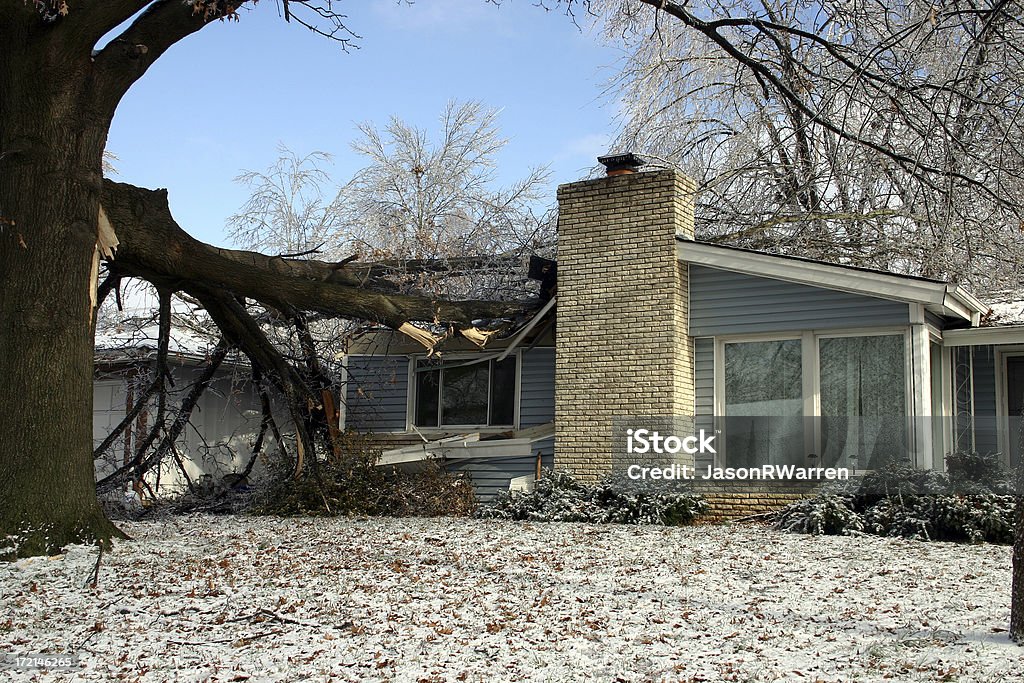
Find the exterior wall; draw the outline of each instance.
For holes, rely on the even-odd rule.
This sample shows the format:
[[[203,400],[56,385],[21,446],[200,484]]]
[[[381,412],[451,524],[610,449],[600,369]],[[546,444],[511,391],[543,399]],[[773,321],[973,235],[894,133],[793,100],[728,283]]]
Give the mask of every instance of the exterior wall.
[[[731,334],[751,334],[816,329],[841,329],[909,324],[909,306],[905,303],[797,284],[701,266],[691,265],[689,269],[690,291],[690,332],[695,336],[709,336]]]
[[[409,359],[406,355],[395,356],[353,355],[348,358],[346,390],[346,426],[358,431],[378,433],[406,433],[409,394],[411,390],[408,379]],[[520,382],[520,428],[541,425],[554,420],[554,376],[555,352],[553,348],[540,347],[522,351],[521,357]],[[417,442],[422,440],[412,432]]]
[[[777,511],[801,499],[811,497],[821,488],[821,484],[816,482],[794,481],[722,481],[720,482],[695,482],[692,490],[703,495],[709,506],[709,511],[702,521],[722,521]]]
[[[406,431],[409,393],[408,370],[409,358],[405,355],[393,356],[355,355],[348,358],[348,372],[346,425],[357,430],[376,434],[385,449],[421,443],[422,439],[416,432]],[[543,467],[552,467],[554,440],[548,439],[534,444],[534,454],[526,458],[489,458],[451,459],[444,465],[448,471],[469,476],[481,501],[490,502],[499,490],[508,490],[511,479],[536,474],[537,456],[541,457]],[[519,428],[526,428],[545,424],[554,420],[554,384],[555,350],[549,346],[523,350],[520,355]],[[438,432],[433,429],[428,439]]]
[[[405,432],[407,425],[407,408],[409,359],[404,356],[351,356],[348,361],[346,387],[346,426],[360,432]]]
[[[536,475],[537,456],[541,457],[543,468],[552,468],[553,438],[535,445],[535,454],[525,458],[512,458],[484,459],[480,458],[451,460],[446,465],[446,470],[452,473],[463,473],[469,476],[479,500],[484,503],[490,503],[499,491],[508,491],[511,479],[518,477]]]
[[[542,460],[542,467],[550,469],[553,465],[554,439],[547,439],[533,444],[533,455],[527,458],[461,459],[448,461],[446,468],[449,472],[465,473],[471,478],[478,497],[484,503],[491,502],[498,491],[508,490],[512,478],[536,474],[536,463],[538,455]],[[523,351],[520,379],[520,427],[525,428],[545,424],[554,420],[554,382],[555,350],[551,348],[535,348]]]
[[[215,482],[227,475],[243,471],[248,463],[252,446],[259,428],[261,412],[260,400],[247,378],[247,372],[236,378],[230,370],[218,373],[200,399],[191,417],[191,428],[186,428],[175,445],[181,461],[180,467],[172,457],[167,457],[160,466],[146,475],[146,481],[155,494],[171,496],[187,492],[188,485],[182,470],[193,483],[203,483],[206,477]],[[98,446],[121,421],[129,408],[129,373],[124,375],[110,374],[94,381],[93,446]],[[126,439],[123,434],[96,464],[96,479],[107,476],[124,464]],[[201,374],[201,369],[180,365],[171,369],[177,391],[170,396],[180,399]],[[148,432],[156,409],[154,403],[146,412],[146,417],[134,424],[127,436],[129,453],[139,444]],[[258,476],[265,463],[258,461],[251,476]],[[265,452],[273,452],[273,441],[270,436]],[[149,384],[147,378],[140,384]]]
[[[714,338],[696,338],[694,342],[694,371],[696,428],[710,431],[715,428],[714,421]],[[710,455],[704,456],[699,455],[695,457],[695,465],[699,470],[713,464],[714,457]]]
[[[688,305],[686,268],[677,260],[675,235],[693,236],[693,182],[672,170],[600,178],[561,186],[558,191],[559,209],[558,320],[556,336],[555,465],[585,479],[595,479],[611,470],[614,450],[613,422],[627,416],[662,417],[692,415],[694,402],[691,339],[687,332]]]
[[[525,428],[545,424],[552,421],[555,415],[555,348],[535,348],[524,351],[522,355],[522,365],[520,373],[520,427]]]

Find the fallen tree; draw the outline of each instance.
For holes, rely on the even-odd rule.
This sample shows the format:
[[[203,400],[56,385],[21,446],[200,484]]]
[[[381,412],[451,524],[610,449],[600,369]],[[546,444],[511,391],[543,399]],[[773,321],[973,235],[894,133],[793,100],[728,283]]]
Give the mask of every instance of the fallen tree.
[[[170,212],[165,191],[155,191],[106,180],[101,202],[110,227],[118,242],[116,256],[107,260],[107,283],[130,277],[146,279],[160,292],[160,324],[154,383],[142,396],[129,416],[157,395],[156,420],[131,460],[98,483],[99,493],[109,492],[139,478],[162,461],[174,446],[195,405],[229,347],[243,353],[261,383],[265,381],[282,396],[295,433],[294,476],[318,476],[316,454],[338,451],[329,403],[337,388],[320,366],[316,345],[308,329],[307,313],[374,322],[393,329],[407,331],[417,340],[431,339],[410,327],[415,321],[449,325],[454,332],[474,330],[484,324],[490,332],[510,325],[537,306],[531,302],[499,301],[447,301],[395,292],[395,286],[387,277],[393,264],[363,263],[347,260],[334,263],[213,247],[192,238],[176,222]],[[201,380],[194,386],[171,421],[165,407],[168,337],[170,333],[168,297],[182,291],[201,304],[223,336]],[[273,311],[277,324],[292,325],[301,344],[298,362],[283,352],[269,336],[249,300],[259,309]],[[432,271],[445,267],[435,262],[411,265]],[[93,455],[97,458],[111,441],[109,437]],[[117,290],[115,284],[100,288],[106,293]],[[463,270],[467,264],[459,262],[450,267]]]

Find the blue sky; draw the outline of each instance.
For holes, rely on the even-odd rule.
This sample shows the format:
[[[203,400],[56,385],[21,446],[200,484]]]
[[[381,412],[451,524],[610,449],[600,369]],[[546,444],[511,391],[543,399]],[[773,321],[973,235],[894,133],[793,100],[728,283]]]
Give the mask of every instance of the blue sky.
[[[335,155],[333,178],[342,183],[364,164],[350,148],[357,122],[368,121],[383,125],[392,114],[432,131],[448,99],[476,99],[501,110],[500,125],[509,142],[499,159],[499,176],[509,182],[524,175],[530,166],[550,164],[553,185],[585,177],[614,134],[613,104],[601,92],[618,55],[591,32],[578,29],[560,10],[546,11],[529,0],[505,0],[499,7],[481,0],[422,0],[411,6],[390,0],[336,3],[349,17],[348,23],[360,36],[358,50],[342,51],[338,45],[279,18],[276,3],[265,0],[237,21],[214,24],[174,46],[126,96],[116,115],[107,148],[118,156],[116,179],[151,188],[168,187],[171,207],[179,223],[197,238],[224,244],[224,220],[242,206],[248,190],[232,181],[242,170],[263,170],[276,160],[279,142],[301,155],[317,149]]]

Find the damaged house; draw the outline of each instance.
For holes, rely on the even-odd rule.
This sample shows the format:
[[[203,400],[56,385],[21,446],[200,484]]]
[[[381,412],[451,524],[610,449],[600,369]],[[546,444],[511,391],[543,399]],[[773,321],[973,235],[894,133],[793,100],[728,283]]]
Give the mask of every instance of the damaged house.
[[[471,476],[484,500],[498,490],[527,485],[541,467],[552,466],[591,480],[638,463],[680,462],[697,468],[789,465],[867,470],[888,459],[906,459],[921,468],[944,468],[944,455],[957,449],[1002,453],[1010,466],[1020,457],[1019,422],[1024,391],[1024,321],[1013,301],[990,304],[947,282],[704,243],[693,239],[693,183],[672,170],[640,172],[635,156],[603,157],[609,176],[560,186],[557,294],[529,323],[505,340],[491,340],[482,348],[452,339],[430,356],[402,335],[380,332],[353,340],[346,356],[345,425],[374,434],[387,443],[382,464],[407,464],[434,457]],[[731,481],[705,486],[724,514],[747,513],[786,502],[808,490],[798,481]],[[665,454],[627,452],[627,429],[642,428],[678,434],[714,433],[714,452]]]
[[[1011,294],[986,302],[951,283],[707,243],[693,239],[693,183],[673,170],[640,172],[639,159],[627,155],[604,158],[609,176],[560,186],[557,280],[553,264],[540,262],[532,276],[543,281],[543,306],[502,337],[484,332],[439,340],[423,329],[371,330],[349,338],[341,361],[343,373],[337,425],[374,435],[384,448],[380,466],[413,468],[431,458],[471,478],[482,501],[508,488],[528,488],[543,467],[567,470],[586,481],[626,472],[631,465],[688,465],[698,474],[710,467],[755,468],[772,465],[866,471],[889,459],[906,460],[921,468],[943,469],[945,454],[958,450],[1002,454],[1009,466],[1020,459],[1020,417],[1024,404],[1024,308]],[[225,358],[168,458],[140,485],[180,492],[200,482],[251,473],[251,450],[264,408],[243,364]],[[155,330],[141,329],[141,340],[118,337],[117,326],[98,337],[94,427],[98,447],[113,427],[123,426],[96,466],[99,480],[126,464],[149,434],[146,412],[127,417],[146,383],[155,353]],[[748,514],[804,496],[815,482],[748,480],[698,482],[721,514]],[[183,330],[170,354],[179,397],[204,373],[211,349]],[[640,428],[682,438],[704,434],[697,452],[630,452],[630,435]]]

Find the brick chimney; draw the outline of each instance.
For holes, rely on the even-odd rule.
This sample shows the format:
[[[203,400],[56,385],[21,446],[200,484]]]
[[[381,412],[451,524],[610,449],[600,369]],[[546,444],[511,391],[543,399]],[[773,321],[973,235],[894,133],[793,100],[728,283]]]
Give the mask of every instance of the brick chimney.
[[[559,186],[557,347],[555,380],[556,468],[568,470],[583,479],[595,480],[626,461],[624,430],[623,417],[664,418],[693,415],[694,404],[692,343],[688,335],[688,287],[686,266],[678,261],[675,235],[693,237],[693,181],[673,170],[635,172],[644,161],[632,155],[616,155],[599,159],[609,170],[609,176]]]

